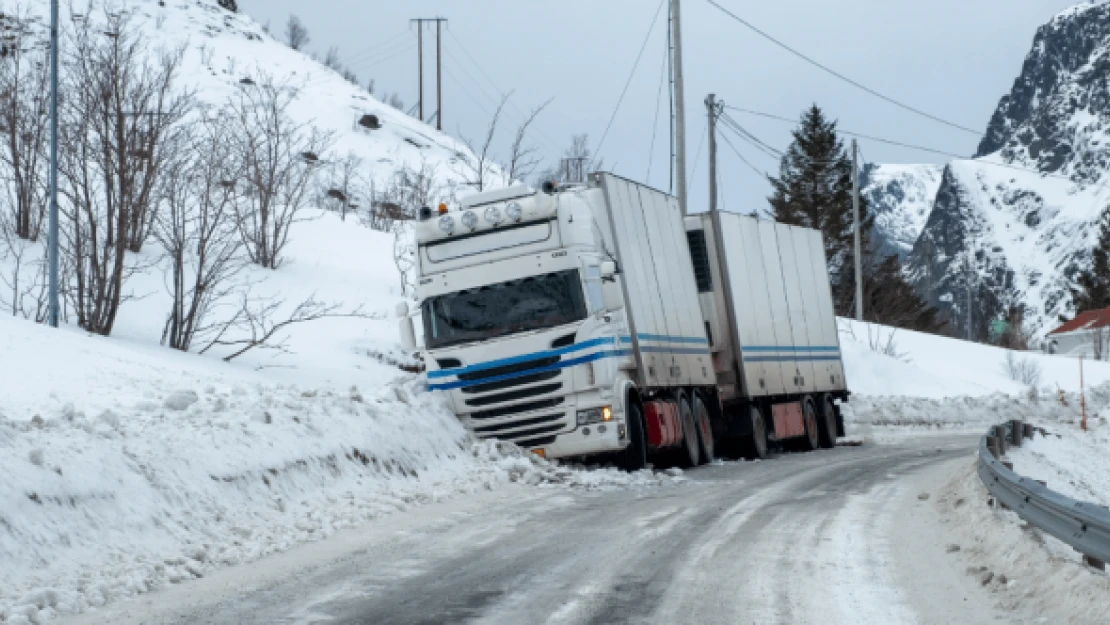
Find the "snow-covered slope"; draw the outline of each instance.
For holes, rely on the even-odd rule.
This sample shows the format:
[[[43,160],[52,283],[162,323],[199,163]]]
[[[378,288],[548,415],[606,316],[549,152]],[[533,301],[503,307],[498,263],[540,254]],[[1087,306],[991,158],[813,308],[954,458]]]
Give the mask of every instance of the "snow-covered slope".
[[[861,175],[861,194],[865,199],[875,220],[875,230],[882,244],[883,255],[896,254],[903,257],[909,253],[925,225],[940,185],[943,168],[937,165],[920,165],[866,164]]]
[[[1053,328],[1059,316],[1074,314],[1068,289],[1077,271],[1088,263],[1097,218],[1110,200],[1105,185],[1110,164],[1110,115],[1105,104],[1110,100],[1110,86],[1104,78],[1110,59],[1110,3],[1086,1],[1066,10],[1039,29],[1012,91],[1002,98],[981,143],[975,160],[951,162],[946,168],[930,214],[908,260],[907,269],[920,290],[949,317],[960,332],[966,327],[968,275],[972,275],[973,333],[982,337],[990,320],[1008,318],[1012,307],[1023,308],[1026,324],[1040,337]]]

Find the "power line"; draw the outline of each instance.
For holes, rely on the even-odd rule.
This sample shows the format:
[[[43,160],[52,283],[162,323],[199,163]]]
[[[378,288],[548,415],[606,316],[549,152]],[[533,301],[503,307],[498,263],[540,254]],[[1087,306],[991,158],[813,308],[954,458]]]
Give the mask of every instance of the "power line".
[[[994,162],[971,158],[957,153],[901,142],[847,130],[838,127],[836,132],[849,136],[885,144],[953,158],[959,160],[972,161],[986,165],[1030,173],[1043,177],[1049,177],[1073,181],[1069,176],[1047,172],[1043,172],[1029,168],[1011,164]],[[778,115],[731,106],[725,107],[740,112],[795,125],[797,120]]]
[[[659,5],[637,56],[634,64],[603,134],[594,151],[594,155],[599,155],[605,140],[619,112],[623,100],[634,77],[639,64],[661,12],[667,0],[662,0]]]
[[[468,61],[477,69],[479,73],[497,93],[501,94],[505,93],[488,74],[483,67],[469,51],[460,39],[449,30],[448,35],[458,46]],[[537,128],[535,129],[529,128],[530,134],[534,134],[548,149],[552,149],[557,154],[561,151],[556,142]],[[515,102],[509,101],[508,106],[520,115],[522,121],[527,119],[530,113],[516,106]],[[480,83],[476,83],[477,88],[482,89]]]
[[[661,106],[664,82],[666,78],[667,62],[669,55],[669,46],[664,49],[664,54],[659,85],[657,94],[655,114],[652,126],[652,135],[648,155],[648,160],[647,173],[645,177],[645,182],[650,184],[650,176],[653,162],[654,148],[658,127],[658,119]]]
[[[765,171],[761,171],[743,156],[731,142],[725,134],[720,134],[721,138],[730,148],[737,157],[754,172],[759,176],[765,179],[770,176]]]
[[[793,48],[758,28],[752,24],[723,7],[714,0],[707,0],[707,2],[736,21],[785,50],[826,72],[860,89],[891,104],[920,116],[942,124],[977,136],[981,136],[980,132],[933,115],[874,90],[838,72]]]
[[[706,139],[708,135],[708,124],[707,126],[706,132],[701,135],[701,139],[697,150],[694,162],[694,168],[690,176],[691,179],[695,178],[698,168],[700,161],[700,156]]]

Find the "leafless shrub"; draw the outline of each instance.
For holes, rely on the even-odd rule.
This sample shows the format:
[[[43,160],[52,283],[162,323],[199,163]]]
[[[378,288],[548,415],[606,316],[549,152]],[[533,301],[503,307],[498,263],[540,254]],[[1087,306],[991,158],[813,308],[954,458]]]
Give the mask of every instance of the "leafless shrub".
[[[306,45],[310,42],[311,38],[308,29],[296,15],[290,15],[285,28],[285,41],[288,46],[294,50],[300,51]]]
[[[289,309],[287,301],[279,297],[253,297],[248,289],[241,292],[236,313],[228,320],[219,325],[214,337],[199,351],[203,354],[216,347],[227,353],[221,357],[225,361],[231,361],[254,349],[270,350],[279,353],[290,353],[287,343],[287,337],[282,331],[294,325],[327,318],[350,318],[383,319],[384,315],[365,312],[361,306],[345,310],[342,303],[328,303],[318,300],[312,295]]]
[[[430,206],[436,203],[436,199],[447,191],[439,182],[437,168],[424,161],[418,169],[406,167],[396,172],[390,184],[376,200],[371,212],[371,226],[376,221],[383,224],[389,224],[394,234],[394,261],[400,277],[402,295],[408,295],[413,289],[415,254],[411,223],[421,207]]]
[[[897,330],[894,328],[884,328],[883,326],[871,324],[866,324],[868,335],[868,346],[873,351],[906,362],[910,360],[908,354],[899,350],[895,337]]]
[[[343,157],[326,165],[320,178],[317,192],[319,205],[328,210],[339,213],[344,222],[351,211],[357,213],[360,207],[368,205],[371,201],[368,181],[363,178],[364,162],[356,153],[350,152]]]
[[[538,151],[535,146],[526,144],[528,131],[535,120],[552,101],[551,98],[543,104],[532,110],[518,127],[511,146],[508,164],[504,169],[506,186],[518,181],[524,181],[533,175],[540,162],[537,155]]]
[[[498,166],[493,157],[492,148],[503,109],[512,93],[503,96],[487,126],[485,134],[480,143],[464,137],[463,140],[470,153],[460,151],[455,154],[456,172],[463,180],[463,184],[479,192],[483,191],[490,183],[498,170]]]
[[[252,262],[267,268],[276,269],[281,263],[283,250],[288,241],[289,230],[306,204],[306,196],[315,178],[321,155],[329,148],[332,138],[331,134],[294,120],[287,111],[299,92],[287,82],[263,74],[251,85],[243,85],[231,102],[229,131],[233,139],[234,158],[243,164],[243,175],[236,186],[235,201],[238,228]]]
[[[192,137],[184,154],[166,173],[162,194],[163,204],[155,223],[154,234],[164,249],[167,261],[166,286],[172,301],[162,335],[162,344],[187,352],[196,339],[214,331],[209,316],[221,300],[229,296],[235,287],[234,280],[246,263],[236,223],[236,215],[233,204],[234,181],[241,172],[241,164],[230,156],[236,154],[230,148],[231,139],[218,113],[202,117],[191,130]]]
[[[1014,351],[1007,350],[1003,366],[1004,371],[1011,380],[1018,382],[1026,386],[1035,386],[1039,385],[1042,375],[1042,370],[1040,366],[1036,361],[1029,357],[1018,357]]]

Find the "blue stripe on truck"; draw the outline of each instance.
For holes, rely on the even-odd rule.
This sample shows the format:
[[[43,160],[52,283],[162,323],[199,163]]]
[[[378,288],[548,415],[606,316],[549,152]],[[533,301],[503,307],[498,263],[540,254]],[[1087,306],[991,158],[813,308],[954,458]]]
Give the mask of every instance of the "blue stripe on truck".
[[[743,352],[840,352],[839,346],[745,346],[741,346]]]
[[[622,350],[605,350],[568,360],[564,360],[548,366],[534,368],[502,375],[489,377],[473,380],[460,380],[439,384],[429,384],[428,390],[447,390],[490,383],[562,369],[607,358],[624,356],[630,354],[630,350],[620,349]]]
[[[434,379],[478,372],[495,368],[558,356],[600,346],[605,346],[614,343],[614,337],[602,337],[581,342],[562,348],[530,353],[512,357],[479,363],[470,366],[431,371],[427,372],[427,378]],[[637,334],[642,341],[654,342],[693,343],[708,345],[708,341],[702,337],[672,336],[649,334]],[[645,347],[641,351],[692,354],[706,354],[706,349],[693,349],[654,347]],[[620,336],[622,343],[631,343],[631,336]]]

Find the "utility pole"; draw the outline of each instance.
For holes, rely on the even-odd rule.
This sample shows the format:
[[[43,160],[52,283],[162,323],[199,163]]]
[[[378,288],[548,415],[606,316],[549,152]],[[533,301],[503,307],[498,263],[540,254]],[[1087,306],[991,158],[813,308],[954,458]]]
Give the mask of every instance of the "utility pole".
[[[854,263],[856,287],[855,298],[856,317],[857,321],[863,321],[863,294],[862,271],[861,242],[861,227],[859,209],[860,200],[859,193],[858,142],[853,138],[852,145],[852,178],[853,190],[852,194],[853,204],[854,244]]]
[[[684,217],[687,213],[686,156],[686,141],[683,70],[681,37],[680,0],[670,0],[672,16],[672,39],[674,47],[673,57],[674,75],[676,162],[677,196],[681,212]]]
[[[676,147],[675,128],[674,69],[673,25],[673,12],[669,10],[668,15],[667,44],[668,88],[670,138],[669,167],[669,193],[673,194],[675,190],[675,151]]]
[[[57,191],[58,185],[58,71],[59,44],[58,40],[59,4],[58,0],[51,0],[51,13],[50,44],[51,48],[50,65],[51,82],[50,93],[50,156],[49,181],[48,261],[48,322],[51,327],[59,327],[59,292],[58,259],[59,252]]]
[[[716,122],[723,106],[723,102],[717,102],[715,94],[710,93],[705,101],[708,112],[709,167],[709,209],[711,213],[718,211],[717,164]]]
[[[436,18],[436,49],[437,71],[437,130],[442,131],[442,120],[443,116],[442,109],[442,86],[441,39],[441,26],[444,18]]]
[[[449,20],[441,17],[433,18],[414,18],[409,21],[417,25],[418,35],[418,45],[419,117],[422,122],[426,121],[424,110],[423,54],[422,36],[425,22],[436,22],[436,78],[437,110],[436,117],[438,130],[442,130],[442,66],[441,25]]]

